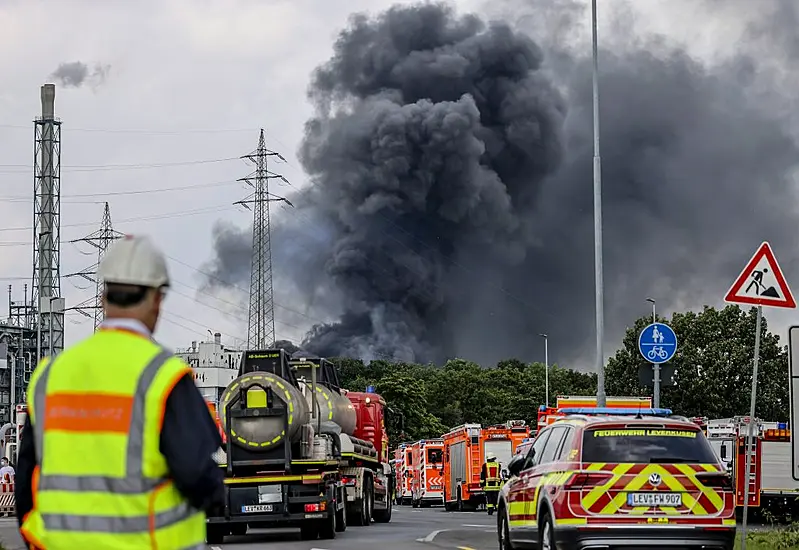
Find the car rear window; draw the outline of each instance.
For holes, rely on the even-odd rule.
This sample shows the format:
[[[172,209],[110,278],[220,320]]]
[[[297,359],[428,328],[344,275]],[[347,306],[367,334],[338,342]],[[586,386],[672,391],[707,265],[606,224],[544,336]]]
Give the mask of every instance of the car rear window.
[[[706,439],[699,431],[688,429],[672,429],[645,427],[631,427],[619,429],[589,429],[584,432],[582,451],[582,462],[627,463],[716,463],[717,459]]]

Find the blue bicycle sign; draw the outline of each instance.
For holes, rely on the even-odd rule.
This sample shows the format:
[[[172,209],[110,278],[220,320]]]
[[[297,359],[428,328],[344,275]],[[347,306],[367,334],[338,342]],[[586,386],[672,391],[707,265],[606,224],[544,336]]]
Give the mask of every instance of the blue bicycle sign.
[[[638,347],[641,354],[646,360],[654,364],[659,364],[667,362],[675,355],[677,347],[677,338],[675,333],[672,328],[665,324],[661,323],[652,323],[643,329],[639,336],[638,343]]]

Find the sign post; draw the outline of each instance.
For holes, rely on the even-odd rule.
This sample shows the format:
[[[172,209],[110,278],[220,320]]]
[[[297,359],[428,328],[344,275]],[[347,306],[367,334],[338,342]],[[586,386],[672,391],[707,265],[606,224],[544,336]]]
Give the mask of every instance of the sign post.
[[[790,404],[790,419],[792,458],[791,462],[793,479],[799,481],[799,437],[794,436],[795,427],[794,426],[795,422],[799,422],[799,326],[790,326],[788,335],[789,355],[789,382]]]
[[[746,550],[747,525],[752,455],[752,449],[754,442],[756,399],[763,306],[796,309],[796,302],[773,252],[768,242],[763,242],[748,262],[726,294],[724,301],[730,303],[757,306],[753,366],[749,421],[747,427],[745,471],[747,475],[745,486],[744,503],[741,534],[741,549]],[[792,435],[792,445],[795,455],[796,444]],[[791,411],[793,411],[793,401],[791,401]]]
[[[638,339],[638,349],[642,356],[648,361],[653,364],[654,370],[653,397],[653,405],[655,409],[660,407],[661,365],[674,357],[677,347],[677,339],[676,334],[671,327],[663,323],[653,322],[642,330]]]

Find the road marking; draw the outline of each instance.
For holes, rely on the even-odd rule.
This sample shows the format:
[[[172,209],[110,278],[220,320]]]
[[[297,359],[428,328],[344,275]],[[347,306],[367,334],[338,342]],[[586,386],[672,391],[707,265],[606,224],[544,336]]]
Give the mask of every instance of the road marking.
[[[428,543],[433,542],[436,536],[442,532],[448,531],[447,529],[443,529],[441,530],[437,530],[432,532],[425,537],[423,538],[416,539],[418,543],[419,542]]]
[[[463,527],[472,527],[477,528],[492,527],[492,525],[488,524],[462,524]]]
[[[216,546],[212,546],[211,548],[210,546],[210,550],[222,550],[221,547]]]
[[[472,548],[471,547],[463,546],[458,546],[457,548],[460,550],[476,550]]]

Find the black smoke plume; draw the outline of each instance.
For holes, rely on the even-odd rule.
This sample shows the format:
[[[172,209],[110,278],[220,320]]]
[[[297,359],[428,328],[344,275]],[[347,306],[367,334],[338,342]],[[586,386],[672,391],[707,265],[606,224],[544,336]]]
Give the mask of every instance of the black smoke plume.
[[[334,315],[334,322],[316,324],[301,347],[318,354],[439,361],[455,355],[487,363],[507,356],[542,360],[540,332],[548,334],[552,355],[561,362],[592,354],[594,319],[591,81],[590,59],[553,43],[550,57],[526,34],[502,22],[486,23],[472,15],[459,16],[442,4],[395,7],[377,17],[355,16],[335,44],[333,58],[315,72],[309,92],[317,113],[308,123],[299,155],[312,185],[291,200],[297,206],[275,234],[276,262],[292,281],[294,301],[317,315]],[[792,176],[799,153],[784,116],[786,101],[771,89],[766,102],[756,91],[767,77],[761,69],[761,59],[746,51],[716,64],[698,62],[683,49],[661,38],[630,37],[628,47],[601,52],[601,99],[606,321],[608,341],[617,343],[624,327],[646,311],[645,297],[655,298],[661,311],[717,302],[760,240],[771,239],[787,271],[798,266],[793,236],[799,221]],[[232,274],[218,240],[214,272]],[[787,46],[779,50],[785,60],[792,55]]]

